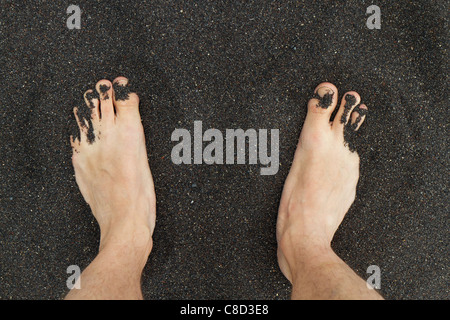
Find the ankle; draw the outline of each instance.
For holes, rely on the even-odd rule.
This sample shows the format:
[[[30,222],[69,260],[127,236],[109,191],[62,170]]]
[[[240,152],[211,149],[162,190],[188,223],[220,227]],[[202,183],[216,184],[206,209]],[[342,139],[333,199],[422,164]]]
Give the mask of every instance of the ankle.
[[[101,234],[99,250],[103,250],[106,248],[115,250],[115,248],[119,250],[125,248],[137,254],[148,256],[152,249],[153,243],[151,229],[145,224],[141,224],[136,221],[116,221],[110,224],[107,229],[101,229]]]
[[[117,233],[102,240],[100,244],[99,252],[96,259],[101,259],[108,262],[103,263],[107,269],[111,274],[120,274],[131,282],[135,281],[135,286],[139,285],[141,274],[146,264],[153,245],[151,237],[145,242],[137,237],[132,237],[120,236]]]
[[[339,258],[330,247],[309,247],[307,248],[297,248],[296,253],[293,258],[292,267],[291,266],[292,283],[296,283],[298,281],[302,279],[307,279],[311,276],[317,273],[320,274],[324,269],[328,270],[333,268],[333,266],[339,263]]]
[[[331,248],[331,244],[326,237],[321,234],[303,231],[299,228],[291,226],[283,234],[278,240],[279,248],[283,254],[289,266],[289,273],[294,277],[298,272],[302,272],[306,269],[311,268],[326,261],[335,254]]]

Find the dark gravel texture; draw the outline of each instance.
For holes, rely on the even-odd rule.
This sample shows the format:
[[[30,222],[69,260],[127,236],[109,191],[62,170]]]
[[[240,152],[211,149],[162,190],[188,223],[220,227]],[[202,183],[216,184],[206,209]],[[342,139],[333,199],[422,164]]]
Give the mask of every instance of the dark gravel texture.
[[[362,277],[367,278],[366,268],[375,263],[382,271],[382,294],[388,299],[444,299],[449,297],[448,142],[448,1],[425,1],[284,1],[20,1],[1,1],[0,5],[0,220],[0,299],[55,299],[66,295],[67,266],[75,264],[84,269],[96,255],[99,235],[98,227],[78,189],[73,174],[69,134],[76,129],[71,108],[83,105],[83,93],[103,77],[112,80],[119,75],[127,76],[141,100],[141,112],[158,200],[158,214],[154,248],[143,276],[143,293],[147,299],[285,299],[289,297],[290,285],[279,271],[276,258],[275,228],[278,204],[306,113],[306,104],[317,84],[326,80],[338,86],[340,98],[347,91],[356,90],[370,110],[355,143],[361,158],[361,176],[356,200],[334,238],[334,250]],[[280,129],[280,170],[275,176],[260,176],[260,165],[174,165],[169,158],[174,143],[169,139],[174,128],[193,129],[193,120],[203,120],[203,128]],[[366,7],[378,3],[382,14],[381,31],[366,28]],[[72,3],[82,8],[81,30],[68,30],[66,9]]]

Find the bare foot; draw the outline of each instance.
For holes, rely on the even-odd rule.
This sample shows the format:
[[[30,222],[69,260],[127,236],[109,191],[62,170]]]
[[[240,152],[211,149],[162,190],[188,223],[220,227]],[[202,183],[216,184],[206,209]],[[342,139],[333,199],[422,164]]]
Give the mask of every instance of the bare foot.
[[[96,91],[90,90],[86,92],[85,97],[86,103],[91,111],[92,128],[87,122],[80,119],[77,107],[74,111],[80,130],[81,139],[70,139],[73,150],[73,162],[77,183],[84,198],[90,206],[101,230],[100,250],[106,246],[118,246],[131,244],[136,248],[142,248],[148,255],[152,247],[152,234],[155,226],[156,210],[156,199],[153,182],[148,162],[144,133],[139,112],[139,97],[134,93],[130,93],[127,86],[129,81],[123,77],[117,77],[112,84],[109,80],[101,80],[96,85]]]
[[[285,276],[292,282],[295,275],[300,269],[302,261],[301,257],[317,257],[323,254],[328,254],[331,250],[331,241],[337,229],[355,198],[356,188],[359,176],[359,158],[356,152],[351,152],[344,142],[344,128],[350,120],[350,130],[357,130],[364,120],[367,109],[366,105],[361,105],[352,113],[354,109],[360,102],[360,96],[355,92],[349,92],[345,94],[334,121],[330,122],[330,117],[337,104],[338,92],[336,87],[329,83],[322,83],[316,88],[314,98],[309,101],[307,116],[300,137],[292,167],[285,183],[280,205],[277,225],[278,259],[280,267]]]

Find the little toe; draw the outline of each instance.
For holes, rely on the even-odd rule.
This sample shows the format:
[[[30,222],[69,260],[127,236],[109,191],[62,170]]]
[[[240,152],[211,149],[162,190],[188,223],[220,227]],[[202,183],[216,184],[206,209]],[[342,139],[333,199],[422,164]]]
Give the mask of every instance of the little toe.
[[[89,90],[85,92],[84,97],[86,105],[88,106],[91,111],[91,116],[92,120],[98,120],[100,119],[99,98],[98,92],[93,90]]]
[[[100,108],[99,108],[101,116],[102,121],[106,120],[107,121],[112,121],[115,115],[113,103],[113,94],[112,83],[107,80],[100,80],[96,85],[96,89],[100,97]]]
[[[74,106],[73,111],[80,133],[80,137],[83,137],[87,132],[87,125],[85,121],[79,117],[78,110],[78,108]]]

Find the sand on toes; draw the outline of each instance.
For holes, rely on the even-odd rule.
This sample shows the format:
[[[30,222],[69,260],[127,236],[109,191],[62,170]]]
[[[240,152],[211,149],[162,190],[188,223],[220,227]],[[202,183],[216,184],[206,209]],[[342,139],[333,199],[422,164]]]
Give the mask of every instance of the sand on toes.
[[[100,226],[101,232],[101,245],[107,241],[121,242],[130,240],[129,238],[144,240],[152,235],[155,224],[156,212],[156,199],[151,172],[149,166],[144,134],[139,112],[139,99],[136,93],[130,91],[127,78],[119,77],[112,82],[103,79],[97,83],[94,90],[89,90],[84,94],[86,105],[83,112],[78,108],[73,109],[80,132],[80,138],[70,138],[73,151],[72,159],[77,183],[84,198],[90,206],[94,215]]]
[[[359,158],[356,152],[350,149],[345,140],[344,133],[348,127],[354,132],[360,128],[366,116],[367,107],[360,104],[361,99],[358,93],[353,91],[345,93],[333,122],[330,118],[338,103],[338,90],[333,84],[326,82],[317,86],[312,97],[308,103],[308,111],[301,133],[291,169],[284,186],[280,204],[277,225],[278,257],[280,268],[287,278],[292,282],[292,273],[298,259],[298,255],[304,253],[318,254],[322,251],[329,249],[334,234],[355,198],[356,188],[359,176]]]

